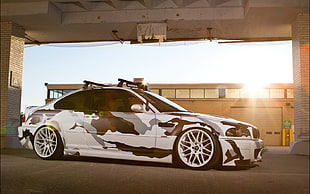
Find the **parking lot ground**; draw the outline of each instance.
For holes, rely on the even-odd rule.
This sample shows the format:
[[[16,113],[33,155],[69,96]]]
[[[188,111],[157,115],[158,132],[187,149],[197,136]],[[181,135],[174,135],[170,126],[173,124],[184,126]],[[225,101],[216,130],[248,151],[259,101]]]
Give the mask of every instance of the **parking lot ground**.
[[[84,157],[65,157],[64,159],[51,161],[39,159],[32,150],[18,149],[1,149],[1,194],[6,194],[17,193],[24,194],[59,193],[69,193],[73,194],[82,193],[92,193],[145,194],[154,193],[163,194],[167,193],[178,194],[192,194],[201,193],[212,194],[257,193],[261,194],[265,193],[280,194],[309,194],[309,156],[295,155],[288,154],[288,147],[267,147],[263,161],[255,167],[247,169],[227,168],[220,170],[211,169],[206,171],[190,170],[178,168],[168,164],[152,163]]]

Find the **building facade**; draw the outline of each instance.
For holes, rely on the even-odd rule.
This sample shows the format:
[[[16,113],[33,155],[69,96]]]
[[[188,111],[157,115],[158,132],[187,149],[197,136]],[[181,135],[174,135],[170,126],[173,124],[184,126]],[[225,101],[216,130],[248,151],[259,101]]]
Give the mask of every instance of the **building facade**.
[[[1,101],[0,110],[0,136],[1,148],[5,145],[12,148],[21,147],[15,142],[18,142],[17,133],[17,128],[20,123],[20,114],[22,83],[23,62],[24,48],[24,28],[11,22],[1,22],[1,45],[0,43],[1,51],[1,55],[0,59],[1,63],[0,70],[0,103]]]
[[[169,99],[190,111],[194,112],[221,116],[228,117],[253,124],[259,128],[261,133],[261,137],[264,141],[265,145],[288,146],[294,139],[294,102],[293,104],[294,95],[293,84],[269,84],[262,87],[246,86],[242,84],[225,84],[148,84],[151,91]],[[69,91],[82,88],[84,84],[46,84],[47,90],[47,96],[46,103],[61,96]]]

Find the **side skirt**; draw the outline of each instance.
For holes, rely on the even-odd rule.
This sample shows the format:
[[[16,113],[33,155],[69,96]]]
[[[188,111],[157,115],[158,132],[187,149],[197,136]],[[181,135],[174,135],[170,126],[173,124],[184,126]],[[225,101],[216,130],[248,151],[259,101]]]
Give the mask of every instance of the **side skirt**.
[[[97,157],[103,158],[118,159],[131,160],[140,161],[157,162],[164,163],[172,163],[172,154],[170,154],[164,157],[159,158],[155,157],[151,157],[149,155],[151,154],[148,154],[148,156],[139,155],[135,155],[131,152],[116,150],[103,150],[83,149],[73,149],[67,148],[63,151],[65,155],[75,155],[80,156]]]

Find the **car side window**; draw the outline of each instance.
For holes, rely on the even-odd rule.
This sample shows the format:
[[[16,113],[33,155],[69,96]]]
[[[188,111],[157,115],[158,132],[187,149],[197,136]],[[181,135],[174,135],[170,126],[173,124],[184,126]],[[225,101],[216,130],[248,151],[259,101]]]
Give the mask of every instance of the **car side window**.
[[[93,110],[102,111],[123,112],[132,112],[131,107],[134,104],[143,104],[143,102],[138,98],[129,92],[128,91],[111,89],[107,89],[103,90],[96,90],[94,91],[92,107]]]
[[[57,109],[62,109],[78,111],[84,112],[90,110],[91,94],[91,90],[87,90],[85,91],[81,91],[73,94],[62,99],[56,103],[55,102],[54,108]]]

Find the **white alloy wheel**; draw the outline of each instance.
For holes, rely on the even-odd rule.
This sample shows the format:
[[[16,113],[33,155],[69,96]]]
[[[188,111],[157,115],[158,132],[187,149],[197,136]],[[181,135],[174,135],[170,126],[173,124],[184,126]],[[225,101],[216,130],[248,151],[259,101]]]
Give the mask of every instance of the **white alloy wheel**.
[[[177,158],[183,166],[191,168],[207,168],[211,167],[215,153],[218,148],[216,141],[213,135],[209,132],[205,130],[201,129],[197,129],[193,128],[195,129],[190,129],[185,131],[178,137],[176,146]]]
[[[33,141],[35,151],[38,156],[43,159],[56,159],[58,158],[62,155],[63,151],[63,147],[59,133],[55,129],[48,127],[45,126],[37,130],[34,137],[34,143]]]

